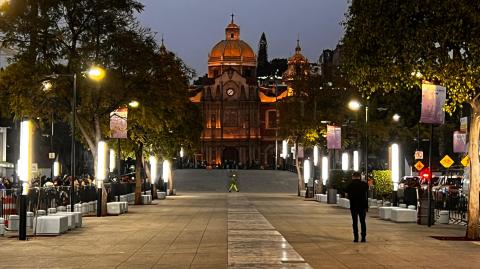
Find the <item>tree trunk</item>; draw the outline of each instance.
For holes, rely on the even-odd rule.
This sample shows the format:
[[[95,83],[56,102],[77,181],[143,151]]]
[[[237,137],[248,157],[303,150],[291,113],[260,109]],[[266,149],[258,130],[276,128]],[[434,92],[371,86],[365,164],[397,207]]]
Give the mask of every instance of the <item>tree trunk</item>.
[[[480,119],[480,104],[475,103],[471,105],[472,109],[470,130],[469,139],[470,172],[470,181],[468,201],[468,221],[466,235],[467,239],[479,239],[479,178],[480,174],[479,159],[479,145]]]
[[[303,173],[301,172],[299,160],[298,153],[298,138],[295,143],[295,160],[297,173],[298,181],[298,196],[300,196],[300,192],[301,190],[305,190],[305,187],[303,177]]]
[[[142,203],[142,196],[141,198],[142,192],[142,178],[141,176],[143,152],[143,144],[139,143],[141,144],[136,147],[135,154],[136,161],[135,176],[135,205],[141,205]]]

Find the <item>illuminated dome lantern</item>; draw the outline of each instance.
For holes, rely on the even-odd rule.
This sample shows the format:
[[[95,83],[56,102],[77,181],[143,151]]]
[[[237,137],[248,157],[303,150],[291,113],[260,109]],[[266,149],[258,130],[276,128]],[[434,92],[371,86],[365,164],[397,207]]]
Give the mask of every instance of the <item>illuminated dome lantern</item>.
[[[232,14],[232,20],[225,30],[225,40],[223,40],[214,45],[209,55],[208,62],[208,78],[214,78],[231,68],[236,70],[244,76],[254,78],[256,69],[256,55],[250,46],[245,42],[240,39],[240,27],[234,23],[233,16]]]
[[[300,42],[298,38],[297,41],[297,45],[295,50],[295,54],[288,59],[288,67],[286,71],[285,71],[283,75],[283,79],[286,81],[291,81],[298,77],[304,76],[308,76],[310,70],[309,63],[307,59],[301,52]]]

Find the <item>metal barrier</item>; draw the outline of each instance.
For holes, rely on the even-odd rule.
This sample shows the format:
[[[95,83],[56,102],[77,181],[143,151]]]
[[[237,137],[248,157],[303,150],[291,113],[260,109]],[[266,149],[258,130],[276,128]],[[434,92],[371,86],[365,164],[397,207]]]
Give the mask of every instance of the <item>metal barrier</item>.
[[[46,210],[49,208],[61,206],[66,206],[70,205],[70,186],[53,186],[51,187],[33,187],[29,190],[28,199],[27,210],[34,212],[41,209]],[[19,202],[18,195],[20,189],[10,189],[6,190],[0,190],[0,216],[7,221],[9,216],[18,214]],[[107,192],[107,202],[115,201],[117,196],[129,194],[135,192],[135,183],[105,183],[105,188]],[[97,200],[97,188],[93,185],[76,187],[75,186],[74,204],[81,203],[85,203]],[[151,188],[150,184],[142,184],[142,192],[148,190]]]
[[[449,210],[449,219],[451,223],[458,224],[462,224],[466,225],[467,221],[468,199],[464,194],[460,193],[453,195],[448,195],[448,193],[441,192],[437,192],[433,194],[436,216],[439,216],[439,212],[442,210]]]

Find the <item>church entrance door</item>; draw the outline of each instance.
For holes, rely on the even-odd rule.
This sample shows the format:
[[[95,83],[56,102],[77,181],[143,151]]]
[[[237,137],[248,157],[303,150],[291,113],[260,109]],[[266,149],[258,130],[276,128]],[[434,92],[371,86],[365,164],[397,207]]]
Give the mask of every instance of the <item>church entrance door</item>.
[[[223,160],[227,162],[233,162],[238,163],[239,161],[239,150],[233,147],[226,147],[223,152]]]

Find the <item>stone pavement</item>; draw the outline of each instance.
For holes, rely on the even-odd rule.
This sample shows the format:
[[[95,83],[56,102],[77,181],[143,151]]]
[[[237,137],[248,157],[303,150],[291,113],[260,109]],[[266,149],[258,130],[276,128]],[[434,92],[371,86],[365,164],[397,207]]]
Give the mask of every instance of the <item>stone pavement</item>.
[[[129,207],[129,214],[100,218],[92,217],[84,218],[84,227],[56,237],[36,237],[27,242],[20,242],[14,238],[0,237],[0,268],[202,268],[214,269],[219,268],[476,268],[480,263],[480,245],[472,242],[439,241],[428,237],[433,235],[460,236],[464,234],[464,226],[436,225],[430,228],[413,224],[398,224],[380,220],[369,215],[367,222],[368,228],[367,243],[353,243],[348,210],[303,199],[290,194],[198,193],[180,193],[180,195],[156,202],[152,205]]]

